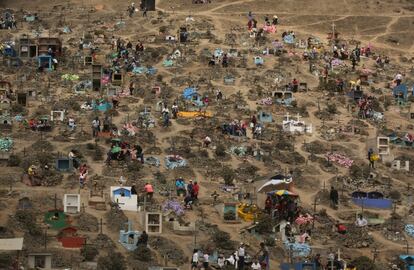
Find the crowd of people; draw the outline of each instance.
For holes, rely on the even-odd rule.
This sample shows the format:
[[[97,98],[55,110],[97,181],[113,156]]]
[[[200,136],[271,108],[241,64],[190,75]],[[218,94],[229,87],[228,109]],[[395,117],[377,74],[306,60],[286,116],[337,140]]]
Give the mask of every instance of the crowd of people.
[[[184,199],[184,204],[185,208],[190,209],[191,209],[193,204],[198,200],[198,196],[200,188],[200,187],[197,181],[195,181],[189,180],[188,184],[186,184],[184,179],[180,177],[176,179],[175,184],[177,195],[179,197],[183,197]]]

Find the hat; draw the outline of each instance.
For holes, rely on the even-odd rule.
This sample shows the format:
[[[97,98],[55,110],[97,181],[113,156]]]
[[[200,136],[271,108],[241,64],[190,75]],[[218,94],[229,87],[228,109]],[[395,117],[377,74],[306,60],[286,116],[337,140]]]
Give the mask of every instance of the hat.
[[[276,15],[274,15],[273,18],[277,19],[279,17]]]

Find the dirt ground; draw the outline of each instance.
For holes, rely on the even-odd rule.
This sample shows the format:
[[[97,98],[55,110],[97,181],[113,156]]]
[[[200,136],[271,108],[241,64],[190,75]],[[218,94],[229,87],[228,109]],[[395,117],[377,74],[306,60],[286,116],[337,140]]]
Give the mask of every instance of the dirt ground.
[[[242,177],[236,176],[234,182],[239,191],[252,194],[258,204],[262,207],[266,195],[255,192],[271,175],[297,170],[301,172],[293,191],[300,195],[300,205],[305,209],[312,209],[315,198],[323,188],[327,189],[332,185],[340,189],[341,202],[339,210],[334,210],[321,200],[316,210],[324,209],[331,220],[352,224],[360,208],[350,203],[350,193],[361,188],[356,184],[349,190],[341,186],[337,176],[349,176],[351,170],[337,165],[325,164],[325,151],[315,154],[318,158],[313,159],[305,144],[319,140],[328,150],[333,148],[360,164],[367,165],[366,154],[376,137],[384,134],[386,129],[399,132],[413,132],[413,120],[406,116],[412,110],[392,104],[384,112],[385,126],[363,119],[365,135],[348,134],[346,139],[327,140],[324,131],[328,127],[336,128],[357,119],[349,109],[350,101],[319,88],[319,78],[308,72],[308,64],[299,57],[286,62],[280,57],[266,56],[263,67],[256,67],[252,59],[285,31],[294,31],[299,39],[305,40],[310,36],[318,37],[329,50],[327,35],[334,27],[344,42],[360,41],[361,46],[371,45],[375,54],[388,56],[392,63],[387,70],[378,71],[371,84],[363,90],[379,100],[392,95],[390,90],[384,87],[398,71],[404,74],[411,88],[414,71],[413,61],[414,43],[414,3],[410,0],[369,1],[343,0],[334,2],[326,0],[305,1],[269,0],[212,1],[212,4],[191,4],[191,0],[157,0],[157,12],[148,12],[148,18],[143,18],[139,12],[129,19],[126,12],[129,1],[82,0],[43,1],[1,0],[0,9],[13,9],[21,18],[21,11],[37,13],[41,21],[32,23],[18,21],[18,30],[0,30],[0,41],[7,41],[43,28],[43,34],[62,38],[66,57],[56,72],[37,74],[34,62],[25,62],[24,67],[15,70],[2,66],[0,80],[11,81],[14,90],[36,88],[49,91],[50,101],[30,100],[27,109],[28,117],[44,109],[47,113],[58,103],[68,104],[69,98],[80,104],[87,99],[84,95],[75,97],[71,83],[64,83],[59,76],[68,73],[78,74],[83,79],[90,78],[90,68],[78,63],[71,65],[76,57],[79,38],[89,32],[104,33],[106,42],[99,45],[98,59],[103,65],[110,50],[109,40],[114,36],[136,43],[142,41],[147,51],[152,50],[162,54],[156,62],[152,59],[143,63],[157,68],[157,76],[127,76],[121,89],[127,89],[130,81],[135,80],[143,94],[121,98],[120,107],[111,119],[119,127],[137,115],[141,108],[151,108],[157,122],[156,127],[150,130],[156,139],[152,142],[142,128],[135,137],[126,139],[141,144],[145,154],[156,147],[161,152],[149,155],[161,159],[161,167],[145,166],[133,170],[126,165],[116,163],[108,169],[102,160],[94,160],[94,150],[88,150],[88,144],[95,144],[90,127],[92,118],[103,114],[69,108],[66,115],[75,117],[78,127],[74,133],[65,132],[65,123],[57,123],[52,132],[41,134],[14,124],[12,133],[1,132],[1,137],[10,135],[14,140],[13,152],[24,160],[43,151],[30,149],[33,143],[40,140],[51,142],[53,157],[59,153],[66,155],[75,145],[79,146],[89,169],[89,177],[99,175],[97,182],[109,199],[109,186],[118,185],[119,176],[126,176],[128,183],[144,184],[148,181],[156,187],[155,208],[159,208],[168,197],[158,194],[174,185],[175,178],[180,177],[196,179],[200,184],[199,204],[185,214],[184,221],[217,225],[220,230],[229,233],[232,241],[249,243],[249,253],[256,254],[260,241],[257,236],[240,232],[253,223],[244,221],[228,225],[212,205],[212,192],[219,192],[219,201],[232,201],[236,195],[219,188],[225,183],[221,174],[224,166],[236,171],[242,166],[254,166],[253,174]],[[62,182],[54,186],[28,187],[19,178],[25,173],[21,162],[20,167],[0,167],[2,196],[0,201],[9,207],[0,209],[0,226],[6,226],[16,210],[19,198],[28,197],[35,203],[55,195],[61,200],[64,194],[80,192],[84,211],[99,221],[109,209],[100,212],[87,205],[92,182],[83,189],[78,188],[77,173],[64,173]],[[294,109],[278,105],[259,105],[258,88],[262,88],[265,96],[274,88],[274,74],[267,80],[266,71],[281,74],[288,80],[294,78],[307,83],[309,91],[295,93],[298,108],[303,107],[307,116],[301,119],[313,125],[314,133],[305,135],[281,136],[292,143],[293,150],[282,151],[275,146],[283,140],[277,137],[283,117],[287,112],[296,116]],[[156,103],[162,99],[149,93],[153,85],[160,84],[169,104],[178,99],[187,83],[180,85],[171,82],[180,79],[196,83],[201,76],[209,82],[199,85],[200,92],[208,95],[212,101],[208,108],[215,115],[209,119],[172,120],[172,125],[166,129],[161,126],[161,114],[155,111]],[[407,242],[391,241],[384,236],[381,228],[369,228],[368,235],[372,237],[374,245],[362,248],[344,247],[342,241],[325,234],[323,221],[316,220],[316,225],[322,236],[312,235],[311,246],[324,257],[331,251],[339,249],[348,261],[360,254],[372,258],[372,247],[377,247],[379,254],[376,260],[387,266],[396,254],[404,254],[407,243],[413,245],[413,239],[406,235]],[[403,217],[400,222],[406,224],[412,223],[412,212],[407,201],[407,184],[413,184],[413,172],[396,172],[385,162],[378,162],[373,181],[365,181],[363,188],[370,191],[377,190],[387,194],[393,189],[402,195],[397,202],[395,211]],[[274,121],[264,125],[270,134],[271,140],[257,140],[250,137],[244,142],[221,134],[217,127],[233,119],[246,120],[261,110],[271,112]],[[225,50],[232,48],[245,52],[248,67],[209,67],[198,57],[204,48],[213,51],[217,48]],[[159,29],[164,26],[169,34],[175,35],[188,16],[192,16],[195,22],[187,22],[190,31],[204,33],[208,29],[215,38],[198,40],[185,46],[167,44],[163,41],[150,42],[151,38],[160,36]],[[267,34],[267,45],[255,46],[247,34],[247,14],[251,10],[261,25],[265,16],[277,15],[280,21],[276,34]],[[200,229],[196,235],[177,235],[166,220],[161,237],[171,240],[189,259],[193,248],[209,242],[211,237],[207,232]],[[233,154],[217,157],[215,149],[220,145],[225,147],[236,146],[270,148],[272,153],[266,162],[257,160],[252,156],[240,157]],[[182,170],[167,170],[163,164],[164,155],[176,153],[189,158],[189,167]],[[128,260],[132,255],[118,241],[119,233],[108,226],[104,218],[102,230],[115,244],[114,251],[122,253]],[[183,52],[185,60],[178,67],[164,68],[162,61],[177,48]],[[282,243],[277,241],[271,264],[272,268],[290,259],[287,253],[279,254]],[[330,120],[322,121],[316,114],[333,104],[337,111]],[[123,212],[139,231],[144,229],[137,212]],[[154,255],[153,265],[166,265],[164,254],[149,244]],[[392,146],[391,152],[393,156],[413,157],[412,150]],[[376,70],[374,60],[364,58],[358,67]],[[50,231],[48,246],[64,250],[54,238],[57,232]],[[49,198],[48,204],[37,203],[36,210],[42,213],[54,207]],[[236,79],[235,85],[224,85],[223,75],[234,74]],[[202,153],[202,140],[206,136],[213,138],[211,147]],[[110,145],[103,138],[95,142],[101,147],[105,158]],[[350,70],[349,60],[344,77],[356,81],[357,73]],[[222,89],[225,100],[221,104],[214,100],[216,89]],[[236,44],[225,43],[225,36],[231,32],[237,36]],[[391,210],[372,210],[384,219],[390,218]],[[189,267],[188,259],[180,264],[167,259],[167,265],[179,265],[183,269]],[[93,240],[99,233],[95,230],[79,232]],[[300,48],[287,48],[287,54],[301,54]],[[62,26],[70,26],[72,33],[61,33]],[[242,99],[248,109],[235,109]],[[142,269],[135,263],[128,263],[128,269]],[[391,187],[382,181],[381,177],[391,178]],[[126,24],[119,29],[113,30],[119,20]],[[88,92],[87,97],[106,96],[98,93]],[[166,178],[167,185],[155,176],[162,174]],[[30,78],[27,82],[20,83],[24,73]],[[15,236],[23,236],[23,231],[15,230]],[[383,89],[378,95],[370,89]],[[307,162],[298,161],[292,153]],[[79,263],[72,269],[82,269]],[[247,98],[251,93],[255,93],[254,98]],[[13,180],[10,191],[10,175]],[[53,158],[48,165],[54,166]],[[177,136],[185,138],[182,143]],[[40,214],[38,223],[43,223]],[[156,77],[161,76],[162,83]]]

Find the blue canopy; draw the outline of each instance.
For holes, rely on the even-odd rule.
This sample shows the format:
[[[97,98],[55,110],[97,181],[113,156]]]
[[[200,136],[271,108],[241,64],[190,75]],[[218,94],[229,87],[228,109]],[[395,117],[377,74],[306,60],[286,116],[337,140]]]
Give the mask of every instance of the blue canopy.
[[[197,94],[197,90],[195,88],[189,87],[187,88],[185,88],[183,92],[183,97],[186,99],[191,99],[193,95]]]
[[[401,84],[398,86],[394,87],[393,91],[393,95],[396,96],[400,95],[401,93],[405,99],[406,97],[407,99],[408,91],[407,86],[405,84]]]

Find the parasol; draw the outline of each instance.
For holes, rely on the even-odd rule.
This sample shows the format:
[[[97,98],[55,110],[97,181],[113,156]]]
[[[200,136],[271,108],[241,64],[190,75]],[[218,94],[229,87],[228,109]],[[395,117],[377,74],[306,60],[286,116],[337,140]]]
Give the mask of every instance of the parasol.
[[[287,190],[276,190],[274,191],[266,193],[269,195],[284,196],[298,196],[298,195],[294,193]]]

